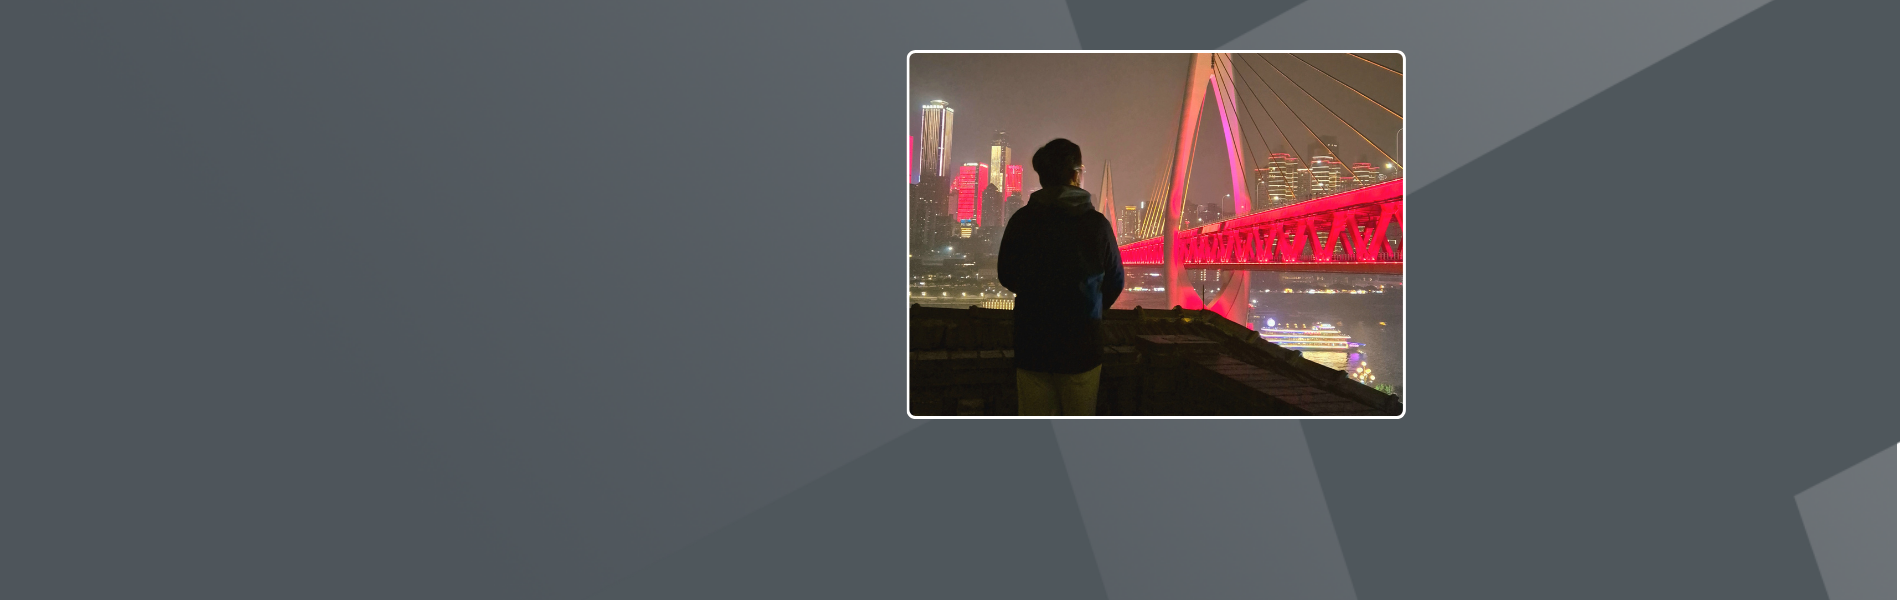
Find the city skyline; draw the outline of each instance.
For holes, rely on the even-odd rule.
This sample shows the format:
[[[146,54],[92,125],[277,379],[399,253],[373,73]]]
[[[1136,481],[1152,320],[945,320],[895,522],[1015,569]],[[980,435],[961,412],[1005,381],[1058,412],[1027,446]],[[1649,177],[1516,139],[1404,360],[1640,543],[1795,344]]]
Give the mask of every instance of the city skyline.
[[[1119,188],[1145,191],[1164,176],[1182,96],[1183,54],[918,54],[912,55],[911,90],[913,100],[942,100],[956,109],[962,124],[988,133],[1007,131],[1017,157],[1031,152],[1049,139],[1062,136],[1081,145],[1085,164],[1094,170],[1116,163]],[[1365,124],[1384,104],[1399,105],[1402,85],[1387,84],[1385,89],[1353,77],[1352,67],[1371,70],[1370,61],[1350,57],[1306,54],[1249,57],[1235,71],[1240,83],[1258,82],[1284,88],[1283,97],[1239,95],[1238,103],[1253,109],[1239,126],[1248,167],[1265,167],[1270,154],[1292,156],[1312,176],[1317,170],[1320,192],[1364,186],[1363,182],[1342,185],[1363,162],[1384,180],[1397,176],[1402,165],[1387,169],[1387,156],[1401,153],[1401,129],[1386,131]],[[1187,190],[1187,204],[1205,203],[1225,196],[1229,175],[1225,160],[1196,160]],[[1218,156],[1224,151],[1219,119],[1203,118],[1196,142],[1196,157]],[[954,161],[996,163],[991,144],[972,149],[950,151]],[[1375,101],[1358,106],[1336,100],[1348,91],[1335,77],[1344,77]],[[1125,193],[1115,208],[1133,205],[1144,198]],[[1032,174],[1022,182],[1026,193],[1042,187]],[[1085,180],[1083,188],[1099,194],[1099,182]],[[1253,201],[1254,210],[1269,208],[1264,198]],[[1260,196],[1257,184],[1249,182],[1249,195]],[[1329,91],[1319,81],[1342,89]],[[1361,61],[1359,66],[1345,65],[1343,61]],[[1211,93],[1206,101],[1210,109],[1215,101]]]

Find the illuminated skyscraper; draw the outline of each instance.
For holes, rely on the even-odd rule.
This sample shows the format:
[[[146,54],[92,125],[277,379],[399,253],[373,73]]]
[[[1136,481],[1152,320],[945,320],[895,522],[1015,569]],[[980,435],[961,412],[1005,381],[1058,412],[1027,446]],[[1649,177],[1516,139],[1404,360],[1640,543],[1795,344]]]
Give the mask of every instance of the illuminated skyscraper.
[[[1371,163],[1367,162],[1357,162],[1352,165],[1351,171],[1353,175],[1353,188],[1360,188],[1370,186],[1379,183],[1380,179],[1378,171],[1374,169]]]
[[[1023,169],[1022,165],[1012,164],[1006,167],[1006,172],[1003,189],[1005,198],[1009,198],[1013,197],[1022,190]]]
[[[986,182],[987,166],[981,163],[966,163],[958,171],[953,186],[956,199],[955,206],[955,220],[960,223],[969,222],[971,226],[980,227],[982,197]]]
[[[1124,206],[1117,213],[1117,230],[1119,234],[1118,239],[1124,241],[1132,238],[1140,224],[1141,206]],[[1145,201],[1139,204],[1145,207]]]
[[[1310,181],[1310,195],[1314,198],[1323,197],[1337,193],[1341,190],[1343,166],[1333,156],[1320,155],[1311,158]]]
[[[947,161],[950,154],[953,127],[954,111],[941,99],[922,106],[922,117],[919,156],[919,175],[948,176],[949,172]]]
[[[994,167],[989,176],[989,184],[1004,192],[1006,198],[1007,190],[1005,179],[1006,171],[1011,164],[1011,152],[1006,140],[1005,133],[997,130],[995,139],[991,145],[990,160],[989,164]]]
[[[1316,198],[1335,194],[1341,191],[1342,183],[1346,180],[1345,167],[1338,158],[1338,143],[1332,135],[1319,136],[1319,141],[1309,145],[1308,159],[1310,164],[1309,179],[1309,198]]]
[[[1255,169],[1255,197],[1263,200],[1265,209],[1279,208],[1298,201],[1300,182],[1299,176],[1300,166],[1298,159],[1291,154],[1275,152],[1268,155],[1264,168]]]

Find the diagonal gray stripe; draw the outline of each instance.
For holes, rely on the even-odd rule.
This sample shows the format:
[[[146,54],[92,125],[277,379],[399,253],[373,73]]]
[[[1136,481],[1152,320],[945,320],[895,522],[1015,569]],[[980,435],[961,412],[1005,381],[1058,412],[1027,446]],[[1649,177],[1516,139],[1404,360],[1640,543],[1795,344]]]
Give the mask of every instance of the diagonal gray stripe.
[[[1359,592],[1368,598],[1472,596],[1560,598],[1654,597],[1821,598],[1827,593],[1792,494],[1900,439],[1900,404],[1883,400],[1878,378],[1897,355],[1884,341],[1897,332],[1888,278],[1821,294],[1799,282],[1854,282],[1891,271],[1889,242],[1882,235],[1829,235],[1822,247],[1769,248],[1756,241],[1840,230],[1845,214],[1855,223],[1891,223],[1900,217],[1881,178],[1821,177],[1736,163],[1737,151],[1765,157],[1808,149],[1827,132],[1827,157],[1878,157],[1890,155],[1892,80],[1868,75],[1890,71],[1884,40],[1900,6],[1837,0],[1770,3],[1488,153],[1416,194],[1432,207],[1434,261],[1418,261],[1407,275],[1438,290],[1492,289],[1496,294],[1424,293],[1410,295],[1410,338],[1430,341],[1429,351],[1408,355],[1409,413],[1401,422],[1307,422],[1306,432]],[[1643,140],[1695,146],[1648,160]],[[1781,324],[1806,328],[1798,343],[1772,331]]]
[[[1398,50],[1407,53],[1407,174],[1413,192],[1502,144],[1764,4],[1767,0],[1701,0],[1663,3],[1629,0],[1565,3],[1528,3],[1472,0],[1427,3],[1398,0],[1313,0],[1299,5],[1223,46],[1228,49],[1362,49]]]
[[[1896,597],[1896,448],[1891,447],[1796,495],[1796,502],[1830,600],[1884,600]]]
[[[1041,420],[928,423],[657,563],[641,579],[645,598],[1104,598],[1102,584],[1050,424]]]
[[[760,329],[746,338],[750,357],[744,377],[712,369],[715,362],[669,369],[666,378],[695,381],[703,389],[666,393],[668,397],[713,399],[664,403],[665,413],[626,430],[598,434],[638,439],[639,453],[656,458],[637,462],[617,483],[616,501],[632,506],[635,562],[655,558],[755,510],[918,425],[904,416],[902,340],[893,337],[889,346],[838,340],[836,326],[866,317],[854,302],[783,300],[761,314],[756,298],[710,296],[694,300],[709,314],[759,316]],[[920,49],[1068,49],[1080,47],[1065,4],[1058,0],[1019,2],[980,0],[951,7],[938,3],[884,3],[845,6],[747,7],[748,19],[717,19],[720,38],[746,40],[749,48],[798,48],[796,53],[737,51],[703,58],[723,66],[722,76],[703,80],[691,72],[640,76],[649,81],[693,78],[693,93],[658,96],[638,114],[752,115],[762,93],[770,97],[775,110],[798,119],[777,119],[729,138],[707,135],[704,121],[641,118],[648,138],[698,141],[782,137],[834,141],[842,148],[897,147],[889,140],[902,132],[893,101],[888,120],[865,121],[865,103],[839,98],[902,98],[905,52]],[[894,265],[850,250],[864,240],[841,236],[791,242],[800,255],[837,257],[831,268],[870,272]],[[902,220],[901,204],[867,203],[831,216],[838,230],[883,231]],[[835,139],[810,136],[805,122],[882,124],[884,138],[866,137],[855,131]],[[711,161],[688,161],[665,177],[701,181],[725,179],[731,175]],[[702,45],[707,33],[690,29],[654,32],[653,48],[684,48]],[[793,161],[767,161],[754,176],[798,179]],[[807,273],[793,277],[756,279],[771,290],[809,286]],[[767,203],[757,208],[769,220],[791,219],[793,203]],[[839,364],[853,364],[858,376],[840,379],[832,374]],[[824,94],[775,93],[809,86],[823,88]],[[901,321],[900,306],[876,317]],[[828,389],[821,401],[800,390]],[[750,388],[761,384],[780,391],[760,394]],[[589,440],[608,449],[625,442]]]
[[[1218,598],[1258,596],[1321,599],[1354,599],[1353,587],[1299,421],[1168,421],[1062,421],[1054,423],[1063,457],[1109,597],[1121,599],[1162,598]]]
[[[1304,0],[1177,0],[1169,2],[1154,2],[1143,0],[1067,0],[1083,47],[1090,49],[1161,49],[1194,50],[1212,48],[1288,10]]]

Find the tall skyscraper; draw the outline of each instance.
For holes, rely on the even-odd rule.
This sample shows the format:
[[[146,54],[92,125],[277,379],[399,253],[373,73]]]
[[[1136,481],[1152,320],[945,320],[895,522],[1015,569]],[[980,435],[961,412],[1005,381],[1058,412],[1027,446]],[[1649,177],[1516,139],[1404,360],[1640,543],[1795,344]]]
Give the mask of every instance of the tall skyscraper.
[[[922,117],[919,156],[919,175],[950,176],[948,161],[951,149],[954,112],[943,100],[937,100],[922,106]]]
[[[952,221],[949,205],[950,196],[947,192],[946,177],[924,176],[918,183],[911,186],[912,201],[911,220],[913,253],[936,249],[938,244],[946,240]]]
[[[989,184],[994,186],[1000,191],[1006,190],[1005,175],[1008,168],[1012,164],[1011,157],[1011,152],[1006,140],[1005,132],[997,131],[991,148],[989,165],[993,166],[989,179]]]
[[[1158,179],[1157,189],[1164,193],[1150,197],[1157,199],[1151,202],[1144,202],[1140,211],[1142,221],[1134,239],[1146,239],[1162,235],[1165,228],[1166,214],[1165,179]]]
[[[1272,209],[1292,204],[1298,201],[1300,164],[1296,156],[1288,153],[1274,152],[1269,154],[1264,167],[1255,170],[1255,198],[1262,200],[1265,209]]]
[[[1333,156],[1320,155],[1311,158],[1310,181],[1310,195],[1314,198],[1322,197],[1338,193],[1341,189],[1344,168]]]
[[[1133,238],[1140,223],[1140,206],[1122,206],[1117,213],[1116,222],[1117,220],[1118,242],[1125,242]],[[1145,201],[1140,204],[1145,205]]]
[[[1018,192],[1022,191],[1023,167],[1017,164],[1011,164],[1006,167],[1006,171],[1003,189],[1005,198],[1013,198]]]
[[[1342,184],[1347,178],[1345,167],[1338,157],[1338,143],[1332,135],[1319,136],[1319,140],[1309,146],[1308,160],[1310,161],[1310,197],[1315,198],[1340,193]]]
[[[1295,201],[1298,202],[1309,200],[1315,197],[1314,190],[1312,168],[1303,165],[1296,170],[1295,181]]]
[[[985,185],[982,190],[980,207],[978,213],[978,236],[982,242],[981,247],[985,253],[994,253],[997,249],[997,242],[1000,242],[1000,234],[1004,224],[1004,198],[1000,190],[994,186]]]
[[[982,194],[986,183],[985,178],[988,168],[983,163],[966,163],[959,169],[954,182],[955,198],[955,220],[959,223],[970,222],[973,227],[981,227]]]
[[[1339,145],[1336,137],[1331,135],[1319,135],[1317,141],[1309,145],[1309,151],[1308,156],[1316,156],[1323,155],[1336,158],[1339,154]]]

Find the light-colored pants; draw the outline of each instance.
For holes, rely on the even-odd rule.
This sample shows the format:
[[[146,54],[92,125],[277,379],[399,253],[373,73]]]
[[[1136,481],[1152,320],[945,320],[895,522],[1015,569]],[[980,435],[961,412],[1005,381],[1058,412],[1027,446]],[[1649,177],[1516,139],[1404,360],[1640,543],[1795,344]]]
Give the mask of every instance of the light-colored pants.
[[[1089,371],[1073,374],[1047,373],[1017,369],[1019,415],[1030,416],[1092,416],[1096,414],[1096,404],[1102,366],[1098,365]]]

